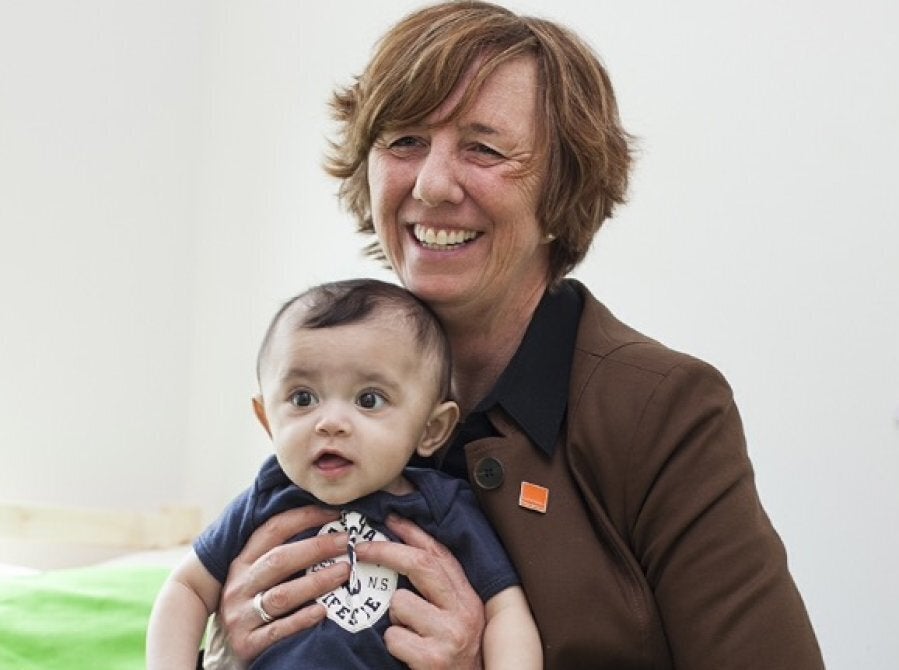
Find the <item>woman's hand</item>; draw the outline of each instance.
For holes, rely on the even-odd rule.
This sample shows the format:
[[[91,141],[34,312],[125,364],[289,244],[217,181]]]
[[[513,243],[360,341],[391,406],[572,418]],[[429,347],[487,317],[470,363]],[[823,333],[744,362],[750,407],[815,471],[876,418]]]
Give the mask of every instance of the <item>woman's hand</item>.
[[[291,576],[320,562],[345,553],[347,538],[345,533],[327,534],[295,542],[287,542],[290,538],[307,529],[321,526],[338,518],[338,513],[310,506],[284,512],[273,517],[255,531],[241,552],[231,564],[219,606],[219,617],[234,655],[244,663],[250,662],[276,641],[314,625],[325,617],[325,607],[311,601],[345,583],[349,575],[349,566],[342,562],[288,581]],[[274,620],[267,624],[254,607],[253,598],[261,591],[261,607]]]
[[[460,564],[447,549],[410,521],[391,515],[386,524],[404,542],[368,542],[357,545],[357,555],[360,561],[381,564],[407,576],[421,596],[402,588],[394,594],[389,611],[392,625],[385,633],[384,637],[388,652],[414,669],[481,668],[481,641],[484,625],[484,611],[482,602],[471,586]]]

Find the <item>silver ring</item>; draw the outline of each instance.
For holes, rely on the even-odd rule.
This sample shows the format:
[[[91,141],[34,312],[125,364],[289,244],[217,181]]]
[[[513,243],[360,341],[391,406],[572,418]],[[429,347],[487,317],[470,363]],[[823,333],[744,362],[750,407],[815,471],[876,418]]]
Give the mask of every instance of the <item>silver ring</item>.
[[[264,623],[268,624],[274,621],[276,617],[272,617],[264,608],[262,602],[262,598],[265,592],[266,591],[260,591],[254,596],[253,603],[253,610],[257,613]]]

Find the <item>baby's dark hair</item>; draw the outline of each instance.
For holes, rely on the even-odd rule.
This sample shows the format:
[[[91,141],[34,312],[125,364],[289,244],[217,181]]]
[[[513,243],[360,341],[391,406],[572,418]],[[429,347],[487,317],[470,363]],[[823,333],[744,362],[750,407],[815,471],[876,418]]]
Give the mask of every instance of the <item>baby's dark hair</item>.
[[[361,278],[325,283],[312,287],[284,303],[274,316],[263,339],[257,358],[257,380],[260,376],[262,365],[268,353],[274,332],[284,316],[297,306],[302,305],[303,309],[302,317],[296,323],[297,328],[319,329],[362,322],[369,318],[378,310],[394,311],[405,317],[410,327],[414,328],[416,340],[423,353],[433,353],[439,362],[440,374],[438,387],[441,401],[451,397],[451,354],[448,339],[437,317],[427,305],[403,287],[375,279]]]

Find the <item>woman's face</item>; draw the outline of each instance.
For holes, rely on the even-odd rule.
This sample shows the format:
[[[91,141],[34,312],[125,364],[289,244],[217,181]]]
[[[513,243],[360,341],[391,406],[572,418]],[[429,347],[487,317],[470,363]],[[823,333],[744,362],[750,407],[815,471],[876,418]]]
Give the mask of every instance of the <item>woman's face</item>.
[[[407,288],[437,309],[472,308],[479,311],[494,310],[513,296],[541,294],[548,278],[549,248],[536,217],[537,199],[543,175],[542,160],[536,157],[537,74],[535,61],[527,56],[503,64],[489,77],[468,109],[452,121],[447,121],[474,74],[477,63],[449,98],[421,125],[383,133],[370,151],[368,173],[374,226],[382,246],[399,279]],[[514,174],[527,166],[539,168],[524,177]]]

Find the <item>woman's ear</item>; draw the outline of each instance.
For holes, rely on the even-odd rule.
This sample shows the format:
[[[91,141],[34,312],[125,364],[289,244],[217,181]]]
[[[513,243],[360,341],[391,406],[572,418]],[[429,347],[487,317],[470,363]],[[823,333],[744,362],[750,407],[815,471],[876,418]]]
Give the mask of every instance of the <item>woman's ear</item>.
[[[453,401],[445,401],[435,406],[424,429],[420,443],[416,451],[421,457],[429,457],[448,440],[460,416],[459,406]]]
[[[252,398],[253,408],[255,416],[271,439],[272,436],[264,406],[262,395],[257,395]]]

